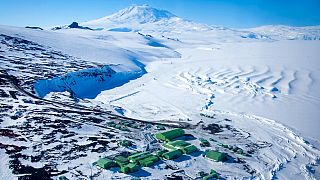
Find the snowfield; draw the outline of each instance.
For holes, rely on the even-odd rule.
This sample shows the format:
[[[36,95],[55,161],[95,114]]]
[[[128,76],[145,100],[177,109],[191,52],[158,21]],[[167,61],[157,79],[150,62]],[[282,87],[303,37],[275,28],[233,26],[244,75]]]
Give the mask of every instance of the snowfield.
[[[58,178],[61,174],[71,179],[84,178],[107,179],[140,177],[144,179],[164,179],[180,170],[178,174],[184,179],[197,178],[196,173],[202,170],[207,172],[213,167],[224,179],[320,179],[320,135],[319,131],[320,103],[320,26],[306,27],[266,26],[243,30],[239,30],[201,24],[185,20],[174,15],[167,11],[155,9],[145,5],[130,7],[111,15],[96,20],[80,23],[81,28],[71,28],[67,26],[44,30],[16,27],[0,26],[0,87],[1,118],[0,125],[0,151],[2,163],[0,170],[0,178],[36,177],[40,173],[46,172],[44,178]],[[155,134],[157,129],[148,126],[148,122],[159,123],[188,124],[187,132],[197,138],[213,138],[212,148],[231,154],[229,161],[222,163],[205,160],[200,154],[184,155],[176,160],[164,161],[131,174],[127,175],[114,170],[101,170],[92,165],[98,158],[127,151],[141,151],[158,147],[147,140],[146,134]],[[118,122],[136,119],[143,130],[131,129],[128,133],[108,127],[106,123],[114,120]],[[238,146],[247,151],[252,151],[250,157],[239,156],[218,146],[219,142]],[[117,142],[124,139],[134,140],[135,148],[118,147]],[[213,124],[217,125],[222,131],[211,133],[205,129]],[[211,148],[200,147],[198,140],[190,140],[190,143],[197,145],[201,152]]]
[[[180,47],[177,51],[183,55],[181,59],[155,63],[146,67],[148,74],[132,83],[102,93],[96,98],[104,101],[108,99],[113,100],[113,95],[122,96],[136,91],[140,93],[110,103],[127,109],[128,116],[143,117],[154,120],[153,116],[145,117],[146,115],[163,108],[176,109],[172,114],[164,115],[167,111],[155,113],[155,116],[170,118],[176,114],[180,114],[184,117],[192,117],[194,110],[211,109],[227,110],[233,112],[248,112],[252,114],[270,118],[278,121],[298,130],[307,136],[319,139],[320,135],[317,131],[320,123],[317,119],[319,115],[319,95],[317,91],[320,87],[319,80],[318,58],[320,45],[318,41],[279,41],[275,42],[268,42],[228,43],[214,46],[215,49],[210,51],[192,47],[188,48]],[[136,101],[142,101],[141,108],[136,105]],[[307,53],[307,59],[302,55]],[[152,101],[152,107],[148,101]],[[191,99],[196,96],[194,100]]]

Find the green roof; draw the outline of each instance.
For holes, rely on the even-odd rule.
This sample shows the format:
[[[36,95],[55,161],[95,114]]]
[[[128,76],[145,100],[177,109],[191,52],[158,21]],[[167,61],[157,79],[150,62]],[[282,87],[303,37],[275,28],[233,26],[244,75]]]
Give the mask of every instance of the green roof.
[[[227,156],[227,154],[226,153],[222,153],[218,151],[210,150],[207,151],[203,154],[208,158],[212,159],[216,161],[223,161]]]
[[[168,150],[173,150],[177,149],[177,148],[167,143],[162,145],[164,146],[163,147]]]
[[[135,163],[130,163],[126,166],[129,167],[131,169],[131,172],[134,172],[132,170],[137,170],[139,169],[139,166]]]
[[[129,162],[128,159],[123,156],[116,156],[114,159],[115,162],[120,166],[121,166],[128,163]]]
[[[106,158],[103,158],[99,159],[96,163],[96,165],[102,168],[107,169],[115,166],[115,163],[111,160]]]
[[[136,124],[130,124],[129,126],[136,129],[140,127]]]
[[[177,129],[174,129],[160,133],[159,133],[155,135],[157,139],[165,141],[171,141],[171,140],[184,135],[184,130],[180,128],[175,128]]]
[[[150,166],[157,162],[157,161],[160,159],[156,156],[153,155],[149,157],[141,160],[142,161],[139,161],[140,164],[145,167],[148,166]]]
[[[206,147],[210,146],[210,145],[209,141],[203,138],[199,138],[200,144],[200,146]]]
[[[214,174],[217,175],[217,172],[213,169],[211,169],[210,172],[210,174]]]
[[[203,177],[203,180],[209,180],[218,178],[217,174],[210,174],[208,175]]]
[[[149,153],[145,152],[139,152],[134,154],[133,154],[129,156],[128,157],[129,161],[130,160],[134,158],[136,158],[142,156]]]
[[[163,147],[169,150],[173,150],[180,149],[182,150],[184,147],[189,146],[190,146],[190,143],[186,142],[182,140],[178,140],[170,142],[169,142],[163,145]]]
[[[236,153],[239,154],[244,155],[245,154],[243,150],[242,149],[238,149]]]
[[[151,161],[144,161],[140,162],[141,166],[145,167],[149,167],[153,165],[155,162]]]
[[[133,162],[135,162],[148,157],[153,155],[147,152],[139,152],[141,153],[137,153],[130,156],[127,158]]]
[[[200,177],[203,177],[207,175],[204,171],[201,171],[197,173]]]
[[[128,140],[124,139],[126,140],[123,140],[119,141],[119,145],[124,146],[122,147],[127,147],[132,146],[132,142]]]
[[[123,126],[122,127],[121,125],[120,130],[125,131],[130,131],[127,127]]]
[[[157,156],[161,156],[168,151],[164,149],[165,150],[160,150],[156,152]]]
[[[199,138],[200,141],[203,142],[209,142],[207,140],[203,138]]]
[[[177,147],[184,147],[189,145],[191,144],[182,140],[178,140],[171,142],[167,143],[167,144]]]
[[[162,155],[165,159],[174,159],[180,157],[182,154],[183,153],[179,150],[173,150],[168,152],[167,152]]]
[[[185,147],[184,147],[181,149],[183,153],[188,154],[189,154],[198,150],[196,146],[192,145],[190,145]]]
[[[141,160],[142,161],[156,161],[159,159],[157,158],[159,157],[152,155],[146,158]]]
[[[157,129],[160,130],[165,130],[165,127],[162,125],[157,125]]]
[[[67,176],[61,176],[57,179],[62,180],[67,180],[69,179],[65,177]]]
[[[139,170],[139,166],[135,163],[129,163],[129,164],[122,166],[121,166],[120,170],[122,171],[120,172],[127,173],[125,174],[135,172]]]

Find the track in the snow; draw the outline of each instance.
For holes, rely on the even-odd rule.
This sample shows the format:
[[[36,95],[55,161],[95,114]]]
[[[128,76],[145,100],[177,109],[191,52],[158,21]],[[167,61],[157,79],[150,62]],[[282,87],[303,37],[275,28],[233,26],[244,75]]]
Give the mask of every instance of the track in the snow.
[[[29,97],[51,104],[57,105],[74,109],[81,110],[81,112],[88,112],[98,114],[102,114],[117,118],[121,120],[123,120],[134,121],[148,124],[159,125],[175,128],[194,129],[198,125],[193,125],[185,122],[181,122],[165,120],[153,121],[147,121],[139,119],[131,118],[114,114],[110,111],[105,111],[97,109],[91,109],[83,106],[73,105],[68,104],[60,102],[41,98],[25,90],[19,85],[19,81],[18,80],[15,76],[7,74],[6,70],[1,70],[0,79],[3,79],[8,81],[13,88]],[[95,126],[103,127],[101,125],[94,123]],[[162,123],[165,122],[167,123]]]

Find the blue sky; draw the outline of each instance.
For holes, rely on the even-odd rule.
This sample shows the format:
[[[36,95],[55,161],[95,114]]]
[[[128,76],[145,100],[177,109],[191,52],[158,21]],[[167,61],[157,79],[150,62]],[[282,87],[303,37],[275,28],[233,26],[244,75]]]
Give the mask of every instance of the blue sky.
[[[0,0],[0,24],[4,25],[23,26],[34,26],[51,27],[56,25],[69,24],[74,21],[80,22],[99,18],[108,15],[133,4],[148,4],[153,7],[161,9],[165,9],[180,17],[198,22],[235,28],[243,28],[254,27],[263,25],[278,24],[297,26],[316,25],[320,25],[320,0],[155,0],[151,1],[143,0]]]

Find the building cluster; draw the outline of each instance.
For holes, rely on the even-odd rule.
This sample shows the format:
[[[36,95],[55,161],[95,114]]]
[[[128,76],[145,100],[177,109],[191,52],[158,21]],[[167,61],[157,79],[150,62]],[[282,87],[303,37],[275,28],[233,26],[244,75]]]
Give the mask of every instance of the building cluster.
[[[122,154],[111,157],[105,157],[98,160],[95,164],[101,168],[105,169],[109,169],[115,167],[119,167],[120,172],[128,174],[138,171],[142,167],[149,167],[155,164],[160,161],[172,160],[178,158],[184,154],[189,155],[200,150],[196,146],[184,140],[180,137],[187,136],[182,128],[176,128],[170,130],[159,132],[161,133],[154,134],[155,140],[162,144],[160,149],[151,151],[135,152],[127,154]],[[208,149],[202,153],[202,156],[210,160],[221,162],[228,160],[228,154],[216,150],[212,150]],[[210,179],[219,177],[217,172],[212,169],[209,173],[199,172],[199,176],[200,176],[204,179]],[[236,146],[232,147],[227,145],[221,144],[217,144],[221,147],[233,150],[235,152],[242,155],[245,155],[244,151]],[[201,148],[202,147],[210,147],[210,142],[203,138],[199,138]],[[130,141],[126,140],[122,140],[119,144],[123,146],[130,146]],[[116,124],[110,123],[110,125],[116,127]],[[156,129],[165,129],[163,126]],[[120,126],[117,128],[121,129]]]

